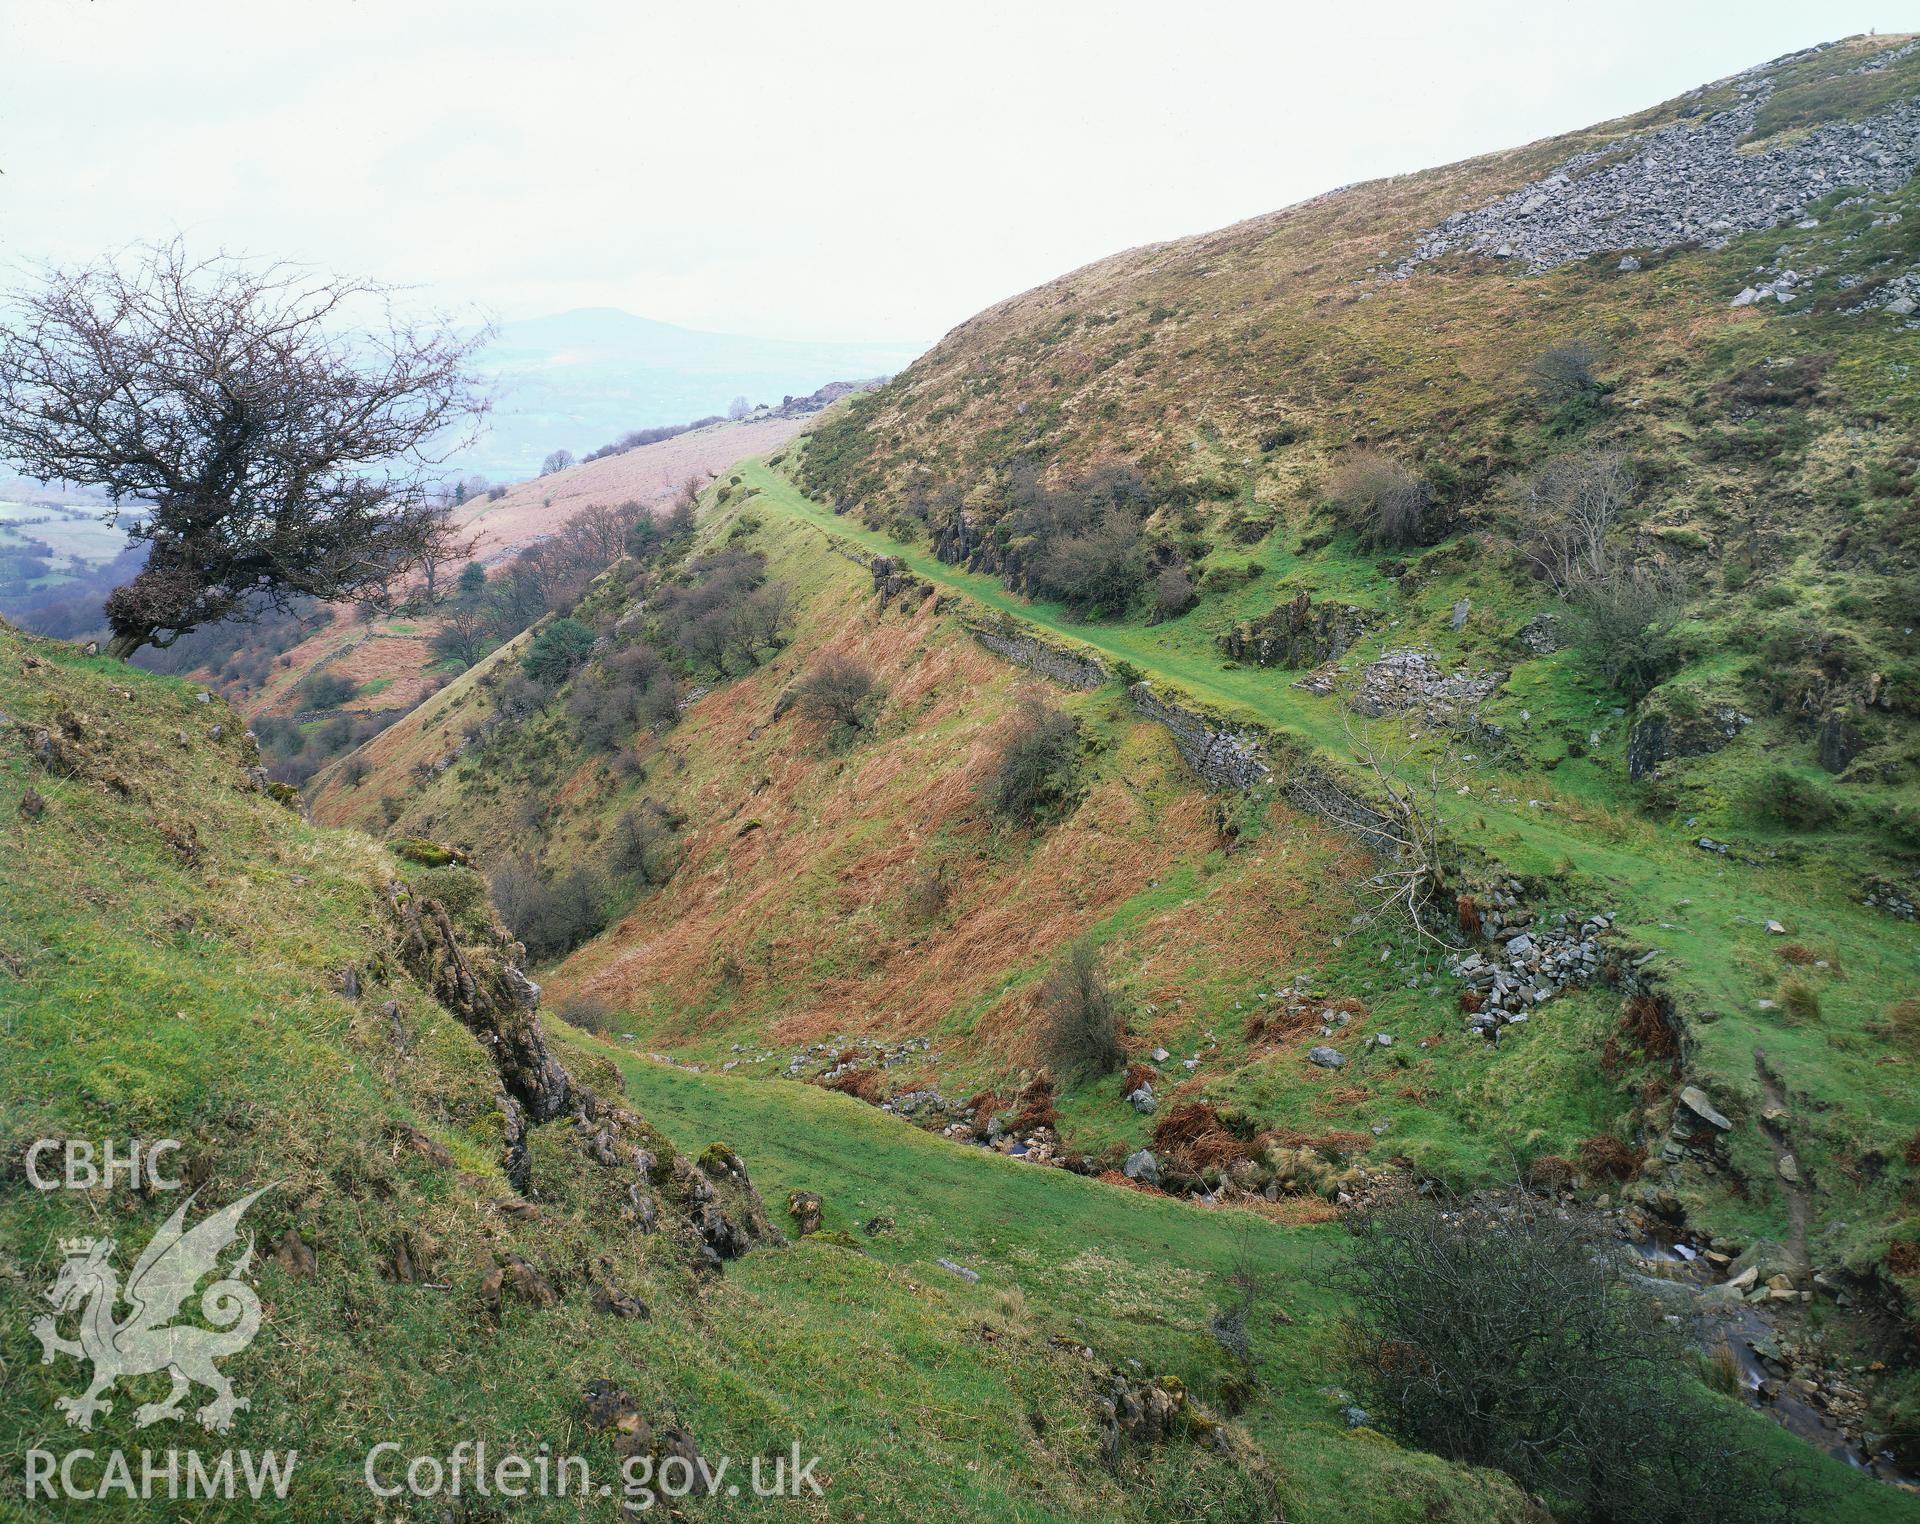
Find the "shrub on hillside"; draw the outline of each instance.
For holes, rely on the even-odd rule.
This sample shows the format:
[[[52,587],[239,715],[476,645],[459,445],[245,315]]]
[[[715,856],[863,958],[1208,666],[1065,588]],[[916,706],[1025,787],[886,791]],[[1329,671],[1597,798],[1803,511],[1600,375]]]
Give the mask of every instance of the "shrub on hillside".
[[[500,866],[489,882],[496,910],[515,937],[525,944],[530,957],[539,962],[564,955],[602,930],[607,923],[606,888],[599,874],[589,867],[578,867],[549,882],[543,880],[530,858],[517,857]]]
[[[1097,1078],[1120,1069],[1125,1057],[1122,1035],[1123,1009],[1121,999],[1109,981],[1097,946],[1088,938],[1073,942],[1042,982],[1039,999],[1039,1047],[1050,1070],[1063,1080]]]
[[[829,653],[819,659],[795,689],[795,703],[801,713],[825,727],[829,744],[838,750],[851,745],[869,730],[881,696],[872,667],[861,658],[843,653]]]
[[[1035,698],[1023,702],[982,784],[982,795],[993,812],[1022,825],[1034,824],[1059,806],[1072,795],[1079,737],[1077,724],[1070,715]]]
[[[684,568],[685,583],[662,589],[654,601],[656,626],[661,637],[692,666],[725,674],[749,671],[767,650],[779,650],[792,607],[793,592],[784,582],[766,580],[764,558],[757,554],[730,548],[693,560]]]
[[[1817,991],[1808,979],[1794,974],[1782,981],[1777,993],[1778,1002],[1785,1019],[1796,1024],[1816,1023],[1821,1017],[1821,1005]]]
[[[1327,485],[1327,495],[1345,523],[1358,530],[1369,543],[1379,548],[1402,549],[1418,544],[1425,533],[1433,493],[1429,484],[1403,463],[1377,450],[1358,449],[1348,452],[1334,468]]]
[[[1610,686],[1636,702],[1653,689],[1678,663],[1681,648],[1674,632],[1684,610],[1683,590],[1674,579],[1652,569],[1615,565],[1603,575],[1579,578],[1568,591],[1570,638],[1588,664]]]
[[[637,644],[613,653],[596,670],[576,683],[567,703],[568,713],[578,726],[582,744],[592,751],[611,751],[643,725],[650,729],[666,728],[678,715],[675,686],[662,658],[649,645]]]
[[[1138,519],[1129,513],[1113,512],[1098,525],[1081,532],[1061,535],[1044,543],[1033,565],[1034,591],[1043,597],[1057,599],[1087,618],[1120,617],[1139,600],[1149,580],[1149,549]]]
[[[523,671],[534,681],[553,687],[563,682],[586,660],[592,649],[594,638],[592,630],[572,617],[562,617],[551,622],[536,635],[522,660]]]
[[[1606,577],[1614,559],[1609,537],[1633,499],[1633,473],[1627,458],[1618,450],[1571,453],[1546,462],[1513,482],[1508,490],[1512,535],[1532,571],[1563,594],[1584,580]]]
[[[1599,345],[1587,340],[1575,339],[1549,347],[1534,360],[1530,368],[1531,383],[1546,413],[1548,433],[1566,435],[1577,431],[1599,414],[1609,388],[1598,379],[1597,370],[1604,357]]]
[[[903,898],[903,907],[910,924],[923,925],[936,921],[945,914],[953,896],[954,880],[944,866],[931,866],[920,870],[908,883]]]
[[[1162,621],[1178,617],[1191,609],[1199,599],[1192,575],[1185,563],[1175,563],[1162,567],[1155,575],[1153,585],[1155,618]]]
[[[557,1005],[557,1014],[561,1019],[582,1030],[600,1035],[610,1035],[617,1031],[620,1025],[619,1015],[608,1001],[598,995],[579,993],[565,998]]]
[[[298,698],[303,708],[311,709],[330,709],[338,707],[356,695],[358,684],[343,675],[323,671],[306,678],[298,687]]]
[[[1814,830],[1833,824],[1840,816],[1840,806],[1826,788],[1816,782],[1786,768],[1773,768],[1751,780],[1743,794],[1744,807],[1754,818],[1796,830]]]
[[[606,849],[608,869],[615,877],[631,879],[648,886],[664,883],[678,866],[678,853],[674,818],[650,799],[636,809],[626,811],[616,821],[609,835]]]
[[[1732,1406],[1714,1400],[1695,1379],[1684,1336],[1664,1323],[1659,1308],[1636,1289],[1615,1247],[1597,1224],[1514,1189],[1452,1206],[1412,1196],[1347,1219],[1354,1245],[1339,1277],[1356,1301],[1347,1346],[1354,1376],[1382,1428],[1455,1461],[1502,1469],[1543,1500],[1556,1515],[1665,1524],[1732,1524],[1750,1517],[1754,1497],[1767,1498],[1770,1519],[1798,1519],[1805,1504],[1799,1479],[1752,1444],[1750,1427]]]

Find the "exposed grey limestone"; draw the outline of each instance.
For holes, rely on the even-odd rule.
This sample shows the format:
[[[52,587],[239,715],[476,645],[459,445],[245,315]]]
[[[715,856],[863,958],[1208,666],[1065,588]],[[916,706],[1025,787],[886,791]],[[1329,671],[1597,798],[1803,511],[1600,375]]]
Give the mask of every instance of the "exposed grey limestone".
[[[1434,259],[1457,251],[1515,259],[1532,273],[1595,254],[1699,244],[1720,248],[1741,234],[1791,223],[1808,224],[1807,206],[1844,186],[1879,192],[1898,189],[1920,166],[1920,98],[1901,99],[1868,120],[1831,122],[1754,147],[1743,148],[1775,83],[1766,70],[1793,60],[1780,60],[1734,79],[1740,103],[1703,119],[1692,118],[1620,139],[1566,161],[1549,174],[1479,209],[1455,213],[1421,236],[1410,254],[1387,274],[1403,280]],[[1896,49],[1850,72],[1875,72],[1898,58]],[[1763,299],[1768,293],[1753,287],[1733,299],[1738,303]]]

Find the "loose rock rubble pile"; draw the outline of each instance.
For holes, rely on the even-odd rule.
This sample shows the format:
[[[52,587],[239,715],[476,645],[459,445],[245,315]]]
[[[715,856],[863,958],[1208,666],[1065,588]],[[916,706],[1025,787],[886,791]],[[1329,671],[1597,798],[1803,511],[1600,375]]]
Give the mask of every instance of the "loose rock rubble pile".
[[[1920,890],[1905,888],[1886,880],[1871,880],[1864,887],[1862,903],[1904,920],[1912,921],[1916,919],[1916,898],[1920,898]]]
[[[1916,265],[1900,275],[1876,284],[1860,303],[1843,310],[1849,315],[1860,315],[1880,309],[1897,318],[1912,318],[1920,306],[1920,265]]]
[[[1884,192],[1902,186],[1920,166],[1920,100],[1904,100],[1866,121],[1823,123],[1799,137],[1751,151],[1741,150],[1775,84],[1772,76],[1752,70],[1732,83],[1744,99],[1730,109],[1621,140],[1568,160],[1550,174],[1483,208],[1453,214],[1421,237],[1412,254],[1388,272],[1389,279],[1404,279],[1435,258],[1458,250],[1520,260],[1531,273],[1600,252],[1667,248],[1691,242],[1722,248],[1737,235],[1806,219],[1809,204],[1844,186]],[[1869,67],[1884,67],[1895,58],[1884,54]]]
[[[1387,653],[1361,670],[1358,686],[1347,699],[1349,709],[1374,718],[1388,712],[1417,709],[1435,723],[1458,719],[1489,696],[1505,680],[1506,672],[1491,670],[1473,673],[1463,669],[1448,672],[1426,651],[1408,650]],[[1339,691],[1349,674],[1338,666],[1325,666],[1294,683],[1296,687],[1325,697]]]
[[[1468,953],[1449,964],[1449,971],[1465,984],[1468,1026],[1495,1041],[1502,1027],[1527,1022],[1531,1011],[1568,986],[1588,983],[1599,973],[1603,952],[1600,939],[1611,930],[1614,915],[1610,911],[1576,922],[1562,913],[1543,926],[1521,905],[1522,886],[1510,880],[1487,896],[1478,909],[1490,948]]]

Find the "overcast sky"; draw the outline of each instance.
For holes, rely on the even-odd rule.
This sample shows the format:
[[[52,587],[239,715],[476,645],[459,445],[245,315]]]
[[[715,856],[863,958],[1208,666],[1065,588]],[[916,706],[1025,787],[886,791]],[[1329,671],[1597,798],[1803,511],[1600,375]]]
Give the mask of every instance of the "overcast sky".
[[[1439,164],[1621,115],[1788,50],[1904,20],[1888,0],[1709,3],[1246,3],[991,3],[504,0],[0,0],[0,261],[75,260],[179,230],[196,246],[286,257],[428,288],[441,305],[508,318],[602,305],[695,327],[782,337],[930,340],[990,302],[1123,247],[1216,227],[1352,181]]]

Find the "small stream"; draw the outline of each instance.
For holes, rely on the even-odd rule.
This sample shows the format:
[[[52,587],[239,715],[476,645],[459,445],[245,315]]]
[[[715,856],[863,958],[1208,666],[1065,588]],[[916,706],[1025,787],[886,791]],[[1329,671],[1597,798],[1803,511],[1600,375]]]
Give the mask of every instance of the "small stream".
[[[1791,1389],[1785,1377],[1769,1370],[1761,1352],[1777,1348],[1775,1321],[1766,1304],[1700,1299],[1720,1278],[1710,1264],[1688,1245],[1647,1242],[1624,1245],[1642,1267],[1632,1278],[1658,1299],[1691,1319],[1693,1340],[1704,1355],[1713,1355],[1724,1341],[1737,1366],[1747,1402],[1770,1415],[1788,1431],[1815,1448],[1902,1490],[1920,1492],[1920,1478],[1901,1469],[1887,1454],[1870,1455],[1823,1410]]]

